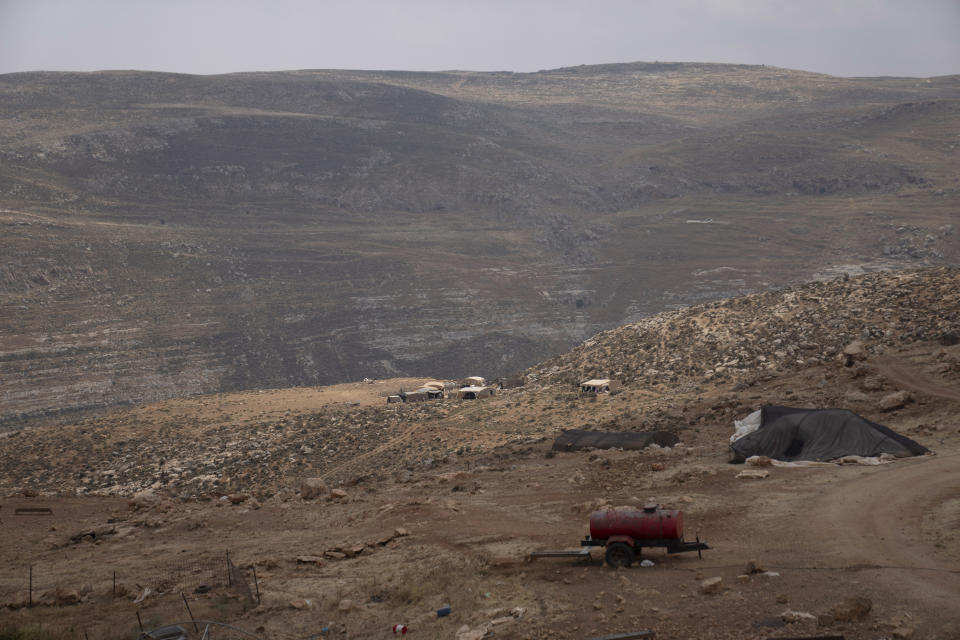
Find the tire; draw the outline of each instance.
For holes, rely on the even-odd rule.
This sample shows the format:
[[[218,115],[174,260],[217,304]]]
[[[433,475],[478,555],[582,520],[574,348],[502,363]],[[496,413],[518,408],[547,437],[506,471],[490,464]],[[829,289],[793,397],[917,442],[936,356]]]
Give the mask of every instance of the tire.
[[[608,545],[605,554],[606,563],[613,568],[623,567],[624,568],[630,567],[634,561],[636,555],[634,549],[622,542],[619,542]]]

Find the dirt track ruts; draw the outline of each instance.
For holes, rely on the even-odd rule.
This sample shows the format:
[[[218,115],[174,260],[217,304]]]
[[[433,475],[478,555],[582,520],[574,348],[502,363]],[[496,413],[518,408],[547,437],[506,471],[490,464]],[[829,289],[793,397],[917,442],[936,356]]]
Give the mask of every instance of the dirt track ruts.
[[[905,604],[911,601],[928,606],[936,601],[954,616],[957,596],[960,592],[960,565],[937,556],[933,541],[922,539],[921,525],[924,515],[946,500],[960,496],[960,454],[899,461],[870,473],[845,481],[816,499],[793,524],[813,549],[818,549],[825,561],[838,566],[860,567],[866,570],[876,567],[875,583],[900,595]]]

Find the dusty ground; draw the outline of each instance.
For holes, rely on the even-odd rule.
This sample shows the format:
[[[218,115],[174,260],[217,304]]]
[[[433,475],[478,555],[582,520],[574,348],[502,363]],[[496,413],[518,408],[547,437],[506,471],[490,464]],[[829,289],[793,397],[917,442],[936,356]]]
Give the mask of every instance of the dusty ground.
[[[808,368],[738,392],[705,388],[668,397],[633,390],[592,402],[529,389],[506,392],[482,404],[448,403],[441,415],[417,425],[398,422],[393,437],[357,446],[354,465],[379,467],[359,476],[333,464],[320,473],[345,496],[305,501],[289,489],[272,492],[259,503],[211,495],[193,499],[172,498],[132,511],[125,498],[8,492],[0,501],[0,529],[7,543],[0,547],[0,603],[26,591],[32,564],[37,606],[0,610],[0,627],[39,624],[68,638],[134,638],[139,630],[137,613],[146,628],[189,619],[185,599],[195,617],[224,621],[263,638],[339,637],[388,638],[393,624],[405,623],[414,638],[454,638],[465,625],[479,638],[583,638],[649,628],[660,638],[753,638],[837,635],[855,639],[960,637],[960,535],[960,424],[956,419],[960,399],[934,355],[938,348],[927,344],[868,361],[870,375],[884,377],[888,389],[910,389],[915,401],[900,410],[868,416],[929,446],[934,455],[873,467],[774,468],[765,480],[739,480],[725,456],[732,420],[762,402],[807,405],[827,378],[835,385],[857,384],[828,366]],[[185,434],[211,428],[208,420],[240,427],[317,411],[331,404],[357,411],[384,401],[378,394],[411,380],[330,388],[256,392],[179,400],[97,417],[106,426],[166,421]],[[698,534],[713,547],[702,555],[644,552],[655,566],[613,570],[601,564],[599,549],[590,560],[526,559],[532,549],[575,548],[586,531],[589,512],[600,504],[637,505],[651,498],[684,511],[688,540]],[[563,427],[602,423],[616,416],[653,416],[660,411],[685,422],[680,445],[668,451],[551,453],[552,435]],[[432,466],[410,464],[401,454],[436,438],[463,438],[470,432],[471,451],[438,459]],[[248,606],[222,576],[227,551],[263,599],[259,606]],[[844,621],[831,610],[846,598],[867,598],[872,608],[862,620]],[[43,604],[59,585],[63,601],[71,590],[88,591],[78,605]],[[711,596],[699,592],[702,579],[722,576],[724,591]],[[779,575],[739,577],[750,560]],[[50,516],[14,516],[17,507],[50,507]],[[797,622],[783,622],[788,610],[812,615]],[[104,534],[71,542],[69,537],[99,528]],[[449,604],[452,614],[438,619],[436,609]],[[64,429],[64,425],[36,426],[35,438],[45,429]],[[200,583],[213,585],[207,594],[194,593]],[[146,587],[154,592],[135,604]]]

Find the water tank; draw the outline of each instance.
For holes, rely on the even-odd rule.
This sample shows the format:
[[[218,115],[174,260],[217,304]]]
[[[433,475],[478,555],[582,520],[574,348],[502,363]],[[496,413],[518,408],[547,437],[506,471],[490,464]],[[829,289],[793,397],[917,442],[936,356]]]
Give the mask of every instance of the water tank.
[[[629,536],[639,541],[648,540],[680,540],[683,536],[682,512],[678,510],[662,509],[655,505],[639,509],[596,511],[590,515],[590,536],[596,540],[605,540],[612,536],[619,535]]]

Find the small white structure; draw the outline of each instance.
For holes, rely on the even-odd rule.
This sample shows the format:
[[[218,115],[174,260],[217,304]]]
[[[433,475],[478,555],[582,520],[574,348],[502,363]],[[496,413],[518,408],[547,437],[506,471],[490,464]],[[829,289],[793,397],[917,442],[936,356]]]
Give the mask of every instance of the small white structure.
[[[608,379],[591,379],[581,383],[580,388],[582,393],[591,393],[595,394],[604,393],[614,393],[619,390],[621,385],[619,381]]]
[[[478,387],[482,387],[486,386],[486,382],[485,378],[478,376],[472,376],[462,379],[459,384],[462,388],[472,386]]]

